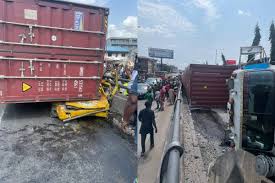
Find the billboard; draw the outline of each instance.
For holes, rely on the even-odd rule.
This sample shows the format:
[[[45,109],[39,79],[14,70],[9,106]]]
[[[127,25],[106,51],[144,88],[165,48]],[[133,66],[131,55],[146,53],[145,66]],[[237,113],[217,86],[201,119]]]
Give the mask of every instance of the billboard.
[[[174,51],[172,50],[166,49],[154,48],[150,48],[148,49],[149,57],[162,58],[173,59],[174,57]]]
[[[263,48],[260,46],[252,46],[248,47],[241,47],[241,54],[244,55],[257,54],[262,52]]]
[[[226,64],[229,65],[236,65],[236,60],[230,59],[232,60],[226,60]]]

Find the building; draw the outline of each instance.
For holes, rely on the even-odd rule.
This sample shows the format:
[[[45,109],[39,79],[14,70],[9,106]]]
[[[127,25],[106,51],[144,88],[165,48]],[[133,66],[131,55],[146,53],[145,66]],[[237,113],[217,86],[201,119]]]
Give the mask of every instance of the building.
[[[165,71],[169,73],[178,73],[179,71],[179,69],[175,66],[174,65],[162,64],[162,68],[161,69],[161,64],[159,63],[157,63],[155,67],[155,71]]]
[[[129,50],[126,48],[125,48],[118,46],[107,46],[106,52],[105,55],[105,60],[108,61],[119,62],[124,63],[129,60]]]
[[[144,77],[153,76],[155,73],[155,69],[157,61],[156,59],[153,59],[149,57],[139,56],[138,58],[138,62],[136,63],[137,65],[137,69],[139,73],[139,75],[143,76]]]
[[[138,46],[137,42],[137,38],[131,38],[115,37],[111,37],[107,39],[107,44],[108,46],[112,46],[116,47],[116,46],[128,49],[129,51],[129,56],[132,58],[134,58],[137,53]]]

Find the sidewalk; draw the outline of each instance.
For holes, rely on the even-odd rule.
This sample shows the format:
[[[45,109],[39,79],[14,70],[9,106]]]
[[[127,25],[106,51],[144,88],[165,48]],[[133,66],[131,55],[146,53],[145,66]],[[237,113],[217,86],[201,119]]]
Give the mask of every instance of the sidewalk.
[[[138,137],[138,173],[139,183],[155,183],[157,179],[161,164],[161,160],[163,153],[164,148],[170,123],[170,119],[172,114],[173,108],[173,106],[165,106],[165,111],[159,112],[155,112],[156,118],[156,125],[157,123],[158,132],[155,136],[155,146],[151,151],[150,148],[150,137],[149,133],[146,139],[146,152],[144,157],[140,157],[141,149],[140,138],[140,134]],[[139,110],[142,110],[144,107],[144,102],[143,101],[139,101]],[[154,103],[152,109],[155,109],[156,105],[155,107]],[[140,122],[138,123],[139,127],[140,127]]]
[[[181,182],[192,183],[206,183],[207,181],[207,173],[204,169],[203,161],[197,137],[195,130],[193,121],[190,110],[189,109],[188,104],[184,103],[183,102],[182,109],[182,116],[183,114],[182,123],[182,133],[181,133],[184,146],[184,154],[182,160],[182,168],[183,168],[181,176]]]

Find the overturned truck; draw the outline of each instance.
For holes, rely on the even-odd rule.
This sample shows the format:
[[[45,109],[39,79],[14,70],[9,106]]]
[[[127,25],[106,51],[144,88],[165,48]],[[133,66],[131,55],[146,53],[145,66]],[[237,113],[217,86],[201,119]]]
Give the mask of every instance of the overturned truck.
[[[60,119],[71,119],[79,115],[94,114],[98,114],[105,117],[107,113],[101,114],[109,109],[109,105],[101,89],[103,73],[103,68],[108,20],[109,9],[80,3],[75,3],[64,0],[14,0],[10,1],[4,0],[0,0],[0,103],[22,103],[45,102],[62,102],[55,105]]]
[[[258,174],[271,178],[274,182],[275,172],[275,147],[274,143],[275,127],[275,62],[269,60],[262,56],[264,52],[263,47],[257,46],[259,47],[241,47],[241,55],[254,53],[260,55],[260,59],[240,65],[240,69],[234,71],[228,83],[229,87],[230,98],[228,104],[228,109],[230,118],[229,125],[232,133],[231,133],[230,137],[236,149],[242,149],[256,155],[256,169]]]

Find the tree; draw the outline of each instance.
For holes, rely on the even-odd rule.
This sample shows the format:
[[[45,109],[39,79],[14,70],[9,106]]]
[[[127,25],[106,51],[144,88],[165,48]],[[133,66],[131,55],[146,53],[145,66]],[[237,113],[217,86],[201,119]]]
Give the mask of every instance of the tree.
[[[221,55],[223,63],[223,65],[226,65],[226,60],[224,54],[222,53]]]
[[[252,46],[259,46],[259,45],[261,38],[260,29],[258,24],[256,24],[255,31],[255,35],[253,41]],[[255,54],[251,54],[253,55],[248,55],[248,61],[253,61],[255,58]]]
[[[270,55],[270,61],[275,61],[275,28],[273,20],[270,27],[270,33],[269,40],[271,44]]]

